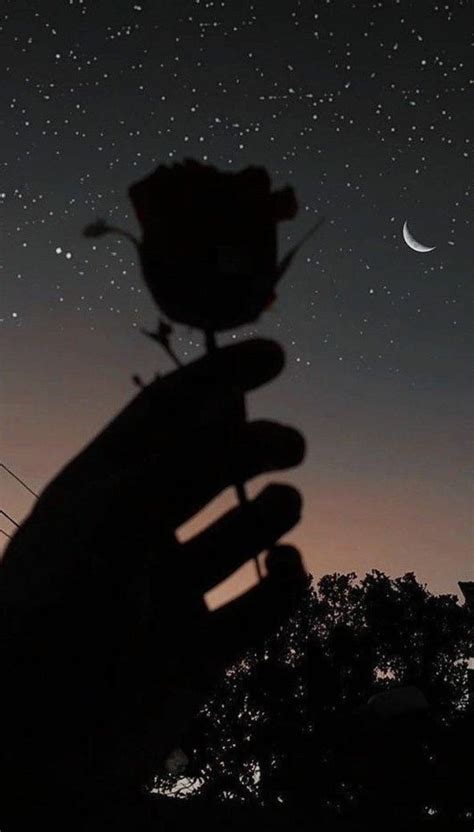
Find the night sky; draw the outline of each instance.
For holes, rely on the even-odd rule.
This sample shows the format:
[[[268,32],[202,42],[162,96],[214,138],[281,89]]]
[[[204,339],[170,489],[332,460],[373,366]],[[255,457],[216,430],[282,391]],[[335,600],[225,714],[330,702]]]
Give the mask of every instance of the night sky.
[[[280,377],[248,398],[249,416],[291,423],[304,432],[309,446],[303,466],[271,477],[298,485],[306,498],[303,522],[286,538],[300,547],[312,574],[378,568],[394,576],[412,570],[434,592],[456,592],[458,580],[469,579],[472,565],[472,498],[470,487],[472,408],[471,356],[474,93],[471,1],[361,2],[152,0],[142,2],[69,0],[24,3],[4,0],[0,39],[2,85],[0,185],[1,247],[0,254],[2,355],[1,460],[38,491],[136,392],[130,377],[137,372],[146,380],[173,367],[168,359],[139,329],[155,327],[157,314],[139,271],[135,250],[125,238],[84,239],[81,229],[97,217],[140,233],[127,193],[128,185],[164,164],[191,157],[230,171],[261,164],[269,170],[276,188],[293,184],[301,207],[297,219],[279,225],[281,256],[323,214],[327,220],[279,285],[278,300],[256,326],[220,336],[220,343],[257,334],[278,339],[287,351],[287,366]],[[0,469],[1,508],[19,521],[30,508],[32,496]],[[177,327],[176,348],[183,362],[197,358],[203,351],[201,334]],[[415,238],[434,251],[414,252],[401,238],[405,220]],[[230,489],[206,515],[207,520],[236,499]],[[269,479],[261,477],[249,484],[252,495]],[[13,527],[4,516],[1,527],[11,535]]]

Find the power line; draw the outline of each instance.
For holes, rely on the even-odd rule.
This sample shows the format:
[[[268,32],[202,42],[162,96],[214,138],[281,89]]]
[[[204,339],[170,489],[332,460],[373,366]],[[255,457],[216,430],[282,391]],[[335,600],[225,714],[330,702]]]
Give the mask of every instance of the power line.
[[[10,522],[18,528],[20,524],[13,519],[7,512],[2,509],[0,509],[0,514],[4,515]]]
[[[23,487],[27,490],[38,500],[38,494],[23,480],[5,464],[2,462],[0,462],[0,467],[7,471],[7,473],[17,480]]]
[[[7,537],[7,538],[11,540],[12,538],[12,536],[7,533],[7,532],[2,529],[0,529],[0,533],[1,533]]]

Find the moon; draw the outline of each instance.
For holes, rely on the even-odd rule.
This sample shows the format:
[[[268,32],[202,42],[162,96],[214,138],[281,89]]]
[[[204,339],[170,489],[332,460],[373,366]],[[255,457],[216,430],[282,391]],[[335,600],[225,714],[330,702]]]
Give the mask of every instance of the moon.
[[[405,243],[413,250],[415,251],[424,253],[432,251],[436,248],[435,246],[431,247],[423,245],[415,240],[408,228],[407,222],[405,221],[402,232]]]

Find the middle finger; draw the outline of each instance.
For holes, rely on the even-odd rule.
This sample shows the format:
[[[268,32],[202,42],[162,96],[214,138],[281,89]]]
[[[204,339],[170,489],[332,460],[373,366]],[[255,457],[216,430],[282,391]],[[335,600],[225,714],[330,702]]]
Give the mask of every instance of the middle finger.
[[[116,488],[108,489],[114,513],[121,510],[131,511],[137,522],[149,527],[152,534],[160,527],[174,530],[189,520],[224,490],[237,482],[242,482],[264,473],[287,469],[298,465],[304,457],[305,443],[302,434],[292,427],[264,420],[243,424],[231,436],[223,434],[198,441],[195,437],[183,446],[178,456],[160,456],[150,460],[148,464],[135,471],[123,472],[116,483]]]

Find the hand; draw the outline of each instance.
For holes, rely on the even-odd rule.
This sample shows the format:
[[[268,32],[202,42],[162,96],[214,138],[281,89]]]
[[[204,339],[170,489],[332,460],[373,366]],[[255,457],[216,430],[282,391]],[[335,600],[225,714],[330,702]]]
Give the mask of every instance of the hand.
[[[290,547],[274,547],[268,577],[244,595],[216,611],[209,611],[202,595],[293,528],[300,518],[301,495],[288,485],[270,485],[246,505],[237,506],[185,544],[178,541],[174,531],[232,483],[299,464],[304,457],[304,440],[296,430],[270,421],[245,422],[244,394],[279,375],[284,361],[281,350],[273,341],[255,340],[227,347],[156,380],[144,390],[50,483],[9,546],[0,568],[0,600],[3,613],[3,701],[0,713],[2,739],[0,774],[14,800],[27,793],[29,803],[54,801],[61,792],[77,805],[138,788],[157,770],[203,702],[204,696],[225,667],[248,648],[256,646],[292,612],[305,577],[298,553]]]

